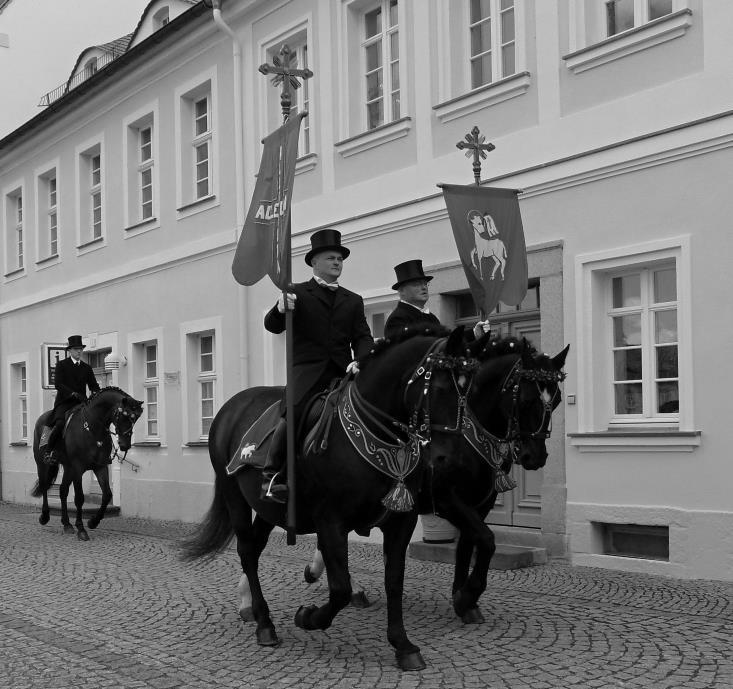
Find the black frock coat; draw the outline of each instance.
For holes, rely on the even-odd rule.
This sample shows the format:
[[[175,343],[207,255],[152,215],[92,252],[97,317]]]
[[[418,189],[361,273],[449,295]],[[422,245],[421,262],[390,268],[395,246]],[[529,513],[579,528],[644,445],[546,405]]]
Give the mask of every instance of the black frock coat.
[[[87,398],[86,388],[93,392],[99,391],[100,387],[97,381],[91,366],[80,360],[78,364],[74,364],[73,359],[69,357],[58,362],[55,367],[55,387],[57,391],[54,406],[53,420],[58,420],[79,401],[73,398],[73,393],[78,393],[83,401]]]
[[[373,339],[365,316],[363,300],[361,296],[340,286],[333,292],[321,286],[312,279],[306,282],[295,284],[292,291],[297,297],[293,314],[293,380],[289,381],[294,391],[294,404],[297,405],[319,390],[313,389],[330,369],[334,374],[343,376],[349,363],[353,360],[367,354],[373,345]],[[264,321],[265,329],[277,335],[285,330],[285,314],[281,314],[275,305],[266,315]]]
[[[384,333],[385,338],[389,338],[394,337],[402,332],[406,328],[418,326],[440,326],[441,324],[438,318],[433,313],[425,313],[413,306],[404,302],[400,301],[394,310],[390,313],[385,324]]]

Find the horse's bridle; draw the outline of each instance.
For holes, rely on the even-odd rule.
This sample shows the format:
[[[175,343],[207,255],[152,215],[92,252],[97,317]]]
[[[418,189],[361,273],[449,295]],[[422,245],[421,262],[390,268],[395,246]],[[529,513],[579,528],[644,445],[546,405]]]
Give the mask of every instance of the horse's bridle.
[[[120,403],[117,403],[113,411],[109,424],[114,427],[114,431],[107,426],[103,429],[110,437],[114,435],[118,438],[123,437],[127,437],[131,438],[133,431],[134,425],[140,415],[131,410],[126,408]],[[91,434],[92,432],[86,414],[86,404],[81,408],[82,420],[82,426],[84,430]],[[129,428],[121,433],[119,427],[123,417],[130,420]],[[128,450],[125,450],[121,460],[124,461]],[[115,452],[113,457],[120,455],[116,447]],[[96,441],[99,446],[101,441]]]

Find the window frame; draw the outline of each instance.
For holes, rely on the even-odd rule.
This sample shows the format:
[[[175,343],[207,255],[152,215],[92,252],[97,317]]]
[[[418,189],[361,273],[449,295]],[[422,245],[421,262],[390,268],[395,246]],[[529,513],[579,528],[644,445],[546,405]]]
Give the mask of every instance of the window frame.
[[[24,246],[25,242],[24,231],[24,214],[23,193],[21,192],[13,197],[15,206],[13,214],[15,224],[13,229],[14,235],[15,258],[17,269],[21,270],[25,268],[24,261]]]
[[[585,451],[628,448],[632,446],[639,451],[677,450],[690,451],[700,444],[700,433],[694,429],[695,415],[693,388],[693,357],[691,304],[692,300],[690,245],[690,235],[682,235],[609,250],[577,255],[575,259],[576,340],[577,344],[577,433],[570,433],[571,444]],[[678,349],[679,409],[677,419],[642,420],[636,423],[610,423],[614,416],[608,388],[597,385],[598,377],[611,380],[612,372],[608,345],[608,293],[611,277],[636,268],[670,265],[673,261],[676,269]]]
[[[487,17],[482,17],[479,22],[472,22],[470,14],[470,2],[466,24],[468,31],[468,38],[466,42],[468,66],[466,73],[467,80],[464,88],[470,92],[493,84],[503,79],[515,76],[517,72],[517,17],[516,10],[517,0],[512,0],[511,8],[502,9],[501,4],[502,0],[490,0],[491,13],[488,18],[491,23],[490,35],[491,39],[491,46],[489,50],[484,50],[481,54],[492,53],[492,61],[491,80],[474,86],[471,64],[475,56],[472,51],[471,30],[473,26],[485,21]],[[501,23],[501,15],[509,10],[511,9],[513,16],[513,38],[514,70],[509,74],[504,74],[503,63],[503,48],[508,42],[503,41],[503,29]],[[495,59],[497,52],[501,59]]]
[[[216,386],[216,378],[215,333],[208,331],[197,334],[197,356],[199,364],[196,376],[198,393],[198,422],[199,438],[203,440],[208,439],[209,430],[215,414]],[[204,357],[211,358],[211,368],[204,369]],[[206,403],[211,403],[211,415],[205,414],[204,407]],[[204,340],[210,340],[210,349],[204,353]],[[204,395],[204,389],[208,386],[212,386],[210,395]]]
[[[32,428],[29,420],[30,416],[31,397],[28,392],[30,388],[28,375],[30,358],[27,352],[9,356],[4,360],[9,383],[7,387],[5,401],[9,421],[8,430],[11,445],[27,445],[32,439]]]
[[[149,104],[123,120],[124,143],[123,158],[124,177],[123,182],[124,208],[124,238],[128,239],[156,228],[160,226],[159,214],[160,193],[160,146],[158,124],[160,123],[158,101]],[[142,139],[142,132],[150,129],[149,155],[145,158],[143,152],[145,145]],[[143,204],[150,204],[151,215],[143,217]],[[143,186],[150,189],[150,198],[146,201],[143,196]],[[144,183],[145,175],[149,175],[149,183]]]
[[[160,388],[159,365],[158,356],[159,348],[157,339],[147,342],[141,343],[142,353],[142,363],[143,371],[142,383],[144,402],[144,424],[146,440],[160,440],[159,402]],[[155,376],[149,376],[149,367],[152,362],[155,366]],[[151,360],[148,356],[149,352],[155,346],[155,358]],[[149,392],[155,389],[155,400],[153,403],[149,398]],[[155,432],[151,432],[151,423],[155,423]],[[154,418],[151,418],[151,409],[155,408],[155,413]]]

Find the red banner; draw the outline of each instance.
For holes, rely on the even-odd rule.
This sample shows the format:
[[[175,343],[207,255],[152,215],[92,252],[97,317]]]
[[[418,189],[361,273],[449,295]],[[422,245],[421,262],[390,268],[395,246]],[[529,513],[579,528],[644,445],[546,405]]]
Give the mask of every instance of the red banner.
[[[507,305],[519,305],[527,292],[528,282],[528,271],[526,249],[518,201],[515,190],[465,185],[453,185],[441,184],[458,251],[477,309],[487,315],[492,312],[500,301]]]
[[[307,113],[302,112],[292,116],[280,127],[265,138],[261,162],[254,193],[238,244],[232,266],[232,272],[236,281],[243,285],[252,285],[268,274],[275,285],[284,290],[290,279],[291,248],[290,243],[290,207],[297,154],[300,122]]]

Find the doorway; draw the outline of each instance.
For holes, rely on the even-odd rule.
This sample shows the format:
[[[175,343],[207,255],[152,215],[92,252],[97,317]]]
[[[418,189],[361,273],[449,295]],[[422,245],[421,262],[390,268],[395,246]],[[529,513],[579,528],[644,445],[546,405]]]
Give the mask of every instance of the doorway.
[[[534,528],[541,529],[541,514],[543,470],[529,471],[513,465],[511,475],[517,483],[517,488],[499,495],[494,508],[490,512],[486,520],[490,524]],[[539,279],[533,279],[528,282],[528,292],[519,306],[506,306],[501,302],[489,316],[493,334],[503,337],[510,336],[528,339],[538,351],[542,351],[540,308],[540,288]],[[465,325],[468,329],[475,324],[478,316],[471,293],[456,295],[456,325]]]

